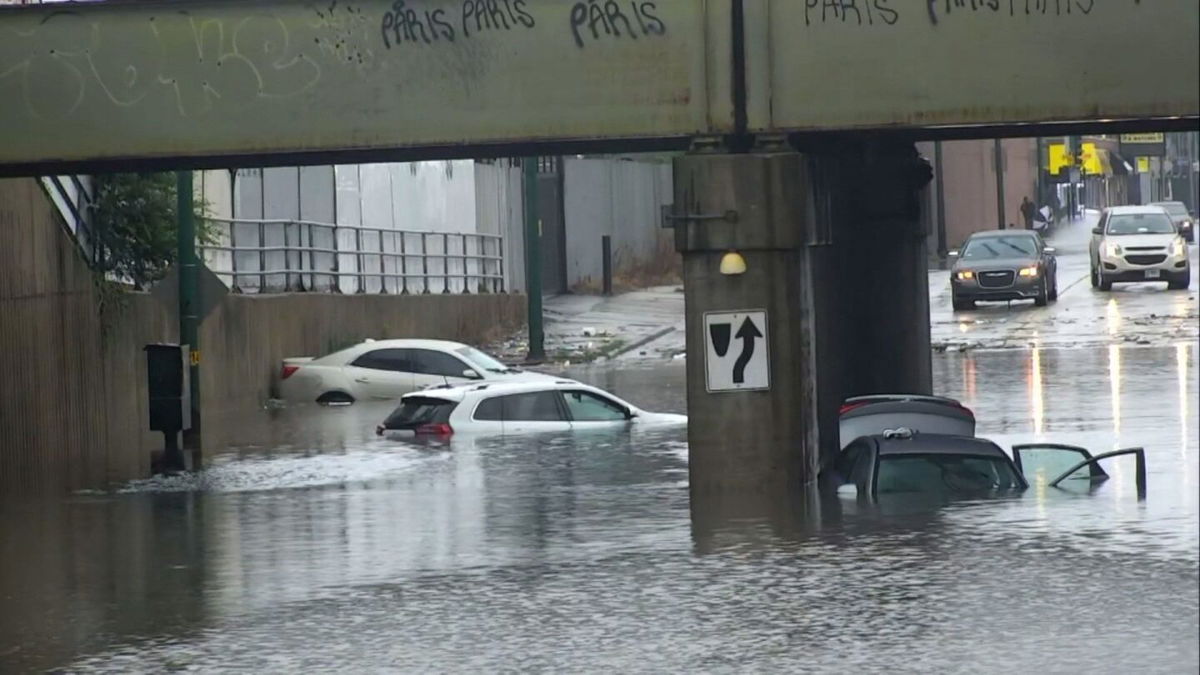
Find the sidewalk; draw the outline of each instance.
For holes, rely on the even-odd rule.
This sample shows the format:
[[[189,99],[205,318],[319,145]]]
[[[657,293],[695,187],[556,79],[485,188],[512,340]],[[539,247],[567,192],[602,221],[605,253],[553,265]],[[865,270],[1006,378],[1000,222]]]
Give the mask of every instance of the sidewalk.
[[[549,362],[570,363],[635,358],[670,358],[684,350],[684,296],[681,286],[660,286],[609,297],[586,295],[563,295],[548,297],[544,300],[545,353]],[[528,350],[527,336],[523,333],[498,345],[493,345],[490,350],[505,362],[520,362],[526,358]]]

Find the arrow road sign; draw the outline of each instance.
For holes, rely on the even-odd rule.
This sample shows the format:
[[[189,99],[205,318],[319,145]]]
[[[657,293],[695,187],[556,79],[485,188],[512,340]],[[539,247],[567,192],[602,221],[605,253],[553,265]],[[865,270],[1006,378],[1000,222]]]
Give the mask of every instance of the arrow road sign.
[[[770,388],[767,313],[763,310],[749,310],[734,312],[709,312],[704,314],[706,351],[706,389],[710,392],[766,390]]]

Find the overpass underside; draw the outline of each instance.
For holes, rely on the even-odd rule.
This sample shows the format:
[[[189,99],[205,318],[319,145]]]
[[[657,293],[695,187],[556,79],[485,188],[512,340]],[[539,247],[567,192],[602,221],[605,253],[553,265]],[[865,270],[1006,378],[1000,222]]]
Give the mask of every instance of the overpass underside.
[[[916,138],[1027,135],[1070,129],[1153,130],[1194,128],[1200,107],[1200,33],[1195,3],[1076,0],[995,0],[991,2],[864,0],[324,0],[320,2],[186,0],[178,2],[112,2],[0,8],[0,175],[461,157],[575,151],[688,150],[676,162],[674,226],[684,260],[687,301],[691,468],[693,490],[795,486],[813,479],[821,450],[836,447],[836,409],[843,396],[882,391],[929,392],[927,280],[915,197],[929,173],[911,145]],[[712,392],[704,356],[710,345],[705,313],[763,311],[769,386]],[[731,249],[745,256],[745,274],[720,275],[720,258]]]

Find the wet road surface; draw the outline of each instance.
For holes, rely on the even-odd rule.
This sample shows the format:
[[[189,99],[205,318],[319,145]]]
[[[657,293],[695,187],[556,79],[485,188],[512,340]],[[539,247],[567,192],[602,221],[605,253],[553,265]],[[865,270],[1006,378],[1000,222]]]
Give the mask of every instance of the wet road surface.
[[[1147,345],[1169,345],[1200,340],[1200,305],[1197,301],[1197,272],[1200,268],[1200,250],[1195,243],[1189,245],[1193,285],[1188,290],[1167,290],[1164,282],[1115,284],[1109,293],[1091,288],[1089,247],[1092,229],[1098,221],[1099,211],[1089,211],[1087,217],[1061,226],[1047,242],[1057,250],[1059,300],[1045,307],[1035,307],[1031,301],[1008,303],[981,303],[975,311],[952,311],[948,271],[930,272],[931,340],[936,350],[958,350],[1042,346],[1080,347],[1125,343]]]
[[[1059,439],[1100,451],[1133,444],[1147,447],[1150,497],[1138,503],[1126,458],[1110,467],[1113,479],[1092,494],[1036,488],[1013,500],[935,505],[882,504],[868,509],[849,501],[808,498],[786,507],[746,502],[689,504],[684,429],[411,443],[374,437],[370,430],[391,406],[305,407],[255,413],[235,425],[244,442],[219,455],[200,476],[142,481],[115,492],[4,506],[0,519],[0,671],[161,672],[166,670],[292,672],[514,672],[874,672],[1195,672],[1200,665],[1197,344],[1163,346],[1118,345],[1083,349],[1022,349],[934,354],[937,391],[962,398],[980,417],[979,433],[1002,443]],[[596,367],[571,372],[651,410],[684,411],[684,367],[677,362]]]

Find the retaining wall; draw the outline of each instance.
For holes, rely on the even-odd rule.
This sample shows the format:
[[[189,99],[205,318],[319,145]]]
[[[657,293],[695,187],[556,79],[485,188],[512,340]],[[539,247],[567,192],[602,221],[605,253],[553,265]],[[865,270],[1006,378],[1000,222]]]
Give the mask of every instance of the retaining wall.
[[[119,304],[102,321],[92,275],[37,182],[32,179],[0,180],[0,371],[0,496],[35,492],[54,493],[102,486],[149,475],[151,453],[162,448],[162,435],[147,431],[148,420],[144,346],[152,342],[177,342],[177,322],[172,312],[146,293],[123,293]],[[430,337],[478,343],[520,327],[525,320],[525,299],[519,295],[356,295],[292,294],[272,296],[229,295],[206,317],[201,327],[202,410],[206,416],[258,408],[271,396],[283,357],[317,355],[368,337]]]

